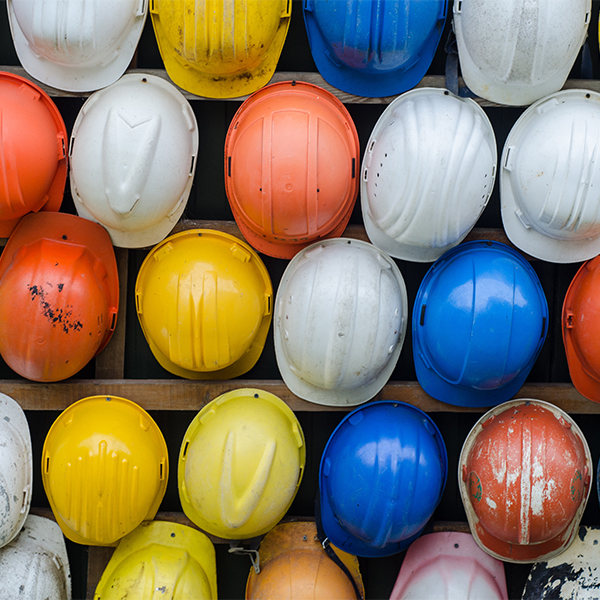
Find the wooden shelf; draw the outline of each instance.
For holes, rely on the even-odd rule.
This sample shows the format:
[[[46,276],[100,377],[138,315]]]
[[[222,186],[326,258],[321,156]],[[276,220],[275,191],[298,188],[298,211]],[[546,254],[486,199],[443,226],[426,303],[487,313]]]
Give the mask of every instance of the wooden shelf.
[[[376,104],[385,105],[389,104],[399,96],[375,97],[364,97],[352,95],[335,88],[325,81],[318,72],[302,72],[276,71],[269,83],[275,83],[283,81],[300,81],[317,85],[329,91],[345,104]],[[42,83],[30,76],[22,67],[10,66],[2,66],[1,70],[21,76],[33,82],[45,91],[50,97],[88,97],[93,92],[71,92],[57,89]],[[562,89],[583,89],[600,92],[600,81],[585,79],[568,79]],[[414,89],[426,87],[441,88],[446,88],[445,76],[429,75],[424,77]],[[236,98],[208,98],[196,95],[176,86],[187,100],[204,101],[232,101],[241,102],[249,96],[244,96]],[[147,74],[159,77],[173,83],[164,69],[147,69],[131,68],[126,71],[127,74]],[[486,107],[506,107],[505,106],[477,97],[473,99],[481,106]],[[459,87],[464,86],[464,81],[459,77]]]
[[[240,388],[258,388],[274,394],[282,399],[293,411],[306,412],[350,411],[356,406],[326,406],[303,400],[294,395],[281,380],[251,380],[239,379],[216,381],[192,381],[177,379],[155,380],[108,379],[104,380],[94,379],[52,383],[37,383],[18,380],[0,380],[0,389],[19,402],[24,410],[37,411],[61,411],[82,398],[98,395],[108,395],[124,397],[137,403],[145,409],[151,411],[198,411],[206,404],[221,394]],[[600,403],[590,401],[577,392],[573,385],[564,383],[530,383],[524,385],[514,398],[530,398],[548,401],[572,414],[600,414]],[[484,413],[488,408],[472,408],[458,407],[438,401],[426,394],[417,382],[389,382],[373,400],[390,400],[409,403],[426,412],[451,412]]]

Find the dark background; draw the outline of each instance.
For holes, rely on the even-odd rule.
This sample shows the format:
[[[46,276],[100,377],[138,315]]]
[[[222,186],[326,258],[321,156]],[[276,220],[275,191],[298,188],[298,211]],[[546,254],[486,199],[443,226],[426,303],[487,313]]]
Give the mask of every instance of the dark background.
[[[199,124],[200,146],[194,183],[183,219],[234,220],[225,193],[223,175],[223,147],[228,126],[241,101],[198,100],[190,101]],[[532,264],[539,276],[549,303],[550,317],[548,338],[527,382],[570,382],[561,336],[560,315],[565,292],[580,264],[558,265],[534,260]],[[306,437],[307,459],[305,474],[298,494],[289,512],[293,516],[312,516],[321,453],[331,433],[345,414],[338,412],[297,412]],[[456,479],[458,457],[463,441],[480,414],[449,412],[431,414],[441,431],[448,450],[449,466],[448,483],[442,500],[434,515],[435,521],[466,521]],[[125,376],[129,379],[168,379],[176,377],[160,367],[149,350],[137,320],[133,291],[138,270],[147,250],[129,250],[129,268]],[[182,438],[196,412],[152,411],[152,415],[166,438],[170,453],[170,482],[160,510],[181,511],[176,482],[178,452]],[[316,71],[306,35],[300,0],[293,0],[291,24],[278,66],[279,71]],[[217,562],[219,598],[243,598],[249,567],[248,558],[229,555],[225,546],[217,545]],[[388,558],[360,559],[367,598],[388,598],[404,555],[400,554]],[[51,411],[27,411],[33,441],[35,475],[32,506],[49,507],[42,485],[40,470],[41,450],[47,431],[59,413]],[[387,104],[346,104],[358,130],[362,154],[372,129]],[[525,108],[485,107],[496,134],[499,160],[507,134]],[[149,15],[137,52],[137,68],[164,68],[155,40]],[[68,542],[72,573],[74,598],[85,598],[87,558],[87,548]],[[244,379],[281,379],[276,364],[271,332],[260,359]],[[0,0],[0,65],[18,65],[9,30],[5,0]],[[430,265],[397,260],[407,285],[410,311],[419,285]],[[595,465],[600,454],[599,415],[573,415],[588,439]],[[395,381],[416,381],[409,326],[401,357],[391,379]],[[519,598],[530,566],[505,563],[510,598]],[[600,0],[594,0],[588,40],[593,62],[593,78],[600,76],[598,41],[598,13]],[[494,192],[477,226],[502,228],[497,180]],[[69,135],[84,98],[60,98],[55,99],[65,121]],[[450,0],[446,28],[428,75],[443,75],[445,63],[444,44],[450,29],[453,4]],[[599,508],[595,483],[583,519],[582,524],[600,526]],[[262,256],[276,289],[288,261]],[[68,181],[62,211],[75,214]],[[0,379],[20,379],[0,359]],[[74,379],[94,378],[93,361],[77,375]],[[350,223],[362,224],[359,198]],[[580,78],[578,59],[571,74],[572,78]]]

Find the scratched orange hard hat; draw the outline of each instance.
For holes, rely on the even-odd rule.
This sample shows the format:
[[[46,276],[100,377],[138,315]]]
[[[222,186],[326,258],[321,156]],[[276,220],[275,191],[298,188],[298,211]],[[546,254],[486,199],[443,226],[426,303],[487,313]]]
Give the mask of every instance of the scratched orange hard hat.
[[[119,298],[118,275],[114,250],[107,232],[102,226],[77,216],[53,211],[28,214],[21,221],[9,239],[0,259],[0,353],[10,368],[28,379],[45,382],[62,380],[74,375],[105,347],[115,329]]]
[[[180,451],[178,472],[179,494],[184,513],[202,530],[222,538],[233,540],[250,539],[261,535],[272,529],[288,510],[299,488],[305,464],[305,442],[301,427],[293,411],[277,396],[258,389],[236,389],[220,396],[209,403],[198,413],[186,431]]]
[[[499,405],[482,416],[472,429],[463,446],[459,461],[459,488],[473,537],[479,546],[490,555],[507,562],[530,563],[551,558],[566,549],[578,533],[580,521],[586,506],[592,484],[592,458],[588,444],[577,424],[566,412],[547,402],[531,399],[518,399]]]
[[[238,110],[230,124],[225,143],[225,181],[226,193],[235,219],[246,240],[257,250],[273,257],[289,259],[305,247],[321,239],[341,236],[350,218],[358,193],[359,145],[357,131],[350,115],[342,103],[328,91],[309,83],[289,81],[269,85],[249,97]]]
[[[574,277],[565,296],[562,312],[562,324],[563,340],[571,378],[576,389],[587,398],[596,402],[600,401],[600,256],[584,263]]]
[[[29,212],[46,211],[58,211],[62,203],[67,173],[67,134],[65,125],[57,106],[42,89],[25,78],[10,73],[0,72],[0,237],[8,237],[22,217]]]

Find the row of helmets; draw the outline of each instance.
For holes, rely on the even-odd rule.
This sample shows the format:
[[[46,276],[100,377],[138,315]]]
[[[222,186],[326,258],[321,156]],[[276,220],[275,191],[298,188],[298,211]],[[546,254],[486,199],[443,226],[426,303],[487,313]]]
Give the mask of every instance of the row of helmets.
[[[443,495],[448,473],[446,445],[437,426],[427,414],[412,405],[393,401],[377,401],[365,404],[346,415],[332,433],[321,455],[315,521],[286,536],[281,532],[259,543],[287,513],[302,481],[306,455],[305,435],[294,413],[281,399],[261,389],[235,389],[208,402],[192,420],[180,445],[178,467],[178,495],[187,518],[203,532],[229,541],[233,552],[250,554],[253,566],[247,589],[250,598],[273,597],[269,582],[269,561],[285,550],[297,549],[310,538],[306,551],[318,546],[346,573],[343,577],[326,556],[314,556],[312,580],[303,583],[316,586],[315,561],[337,576],[347,597],[364,597],[356,557],[387,557],[407,549],[424,531]],[[47,433],[41,456],[42,482],[61,533],[77,544],[118,547],[96,591],[96,598],[119,598],[129,586],[139,592],[155,580],[181,592],[197,589],[197,597],[216,598],[215,554],[210,539],[189,528],[168,523],[152,523],[165,493],[169,472],[168,450],[163,435],[151,416],[134,402],[115,396],[93,396],[77,401],[62,412]],[[470,581],[457,576],[442,584],[462,587],[464,593],[492,583],[480,571],[494,572],[495,598],[506,598],[505,583],[497,579],[502,567],[493,560],[518,563],[549,561],[566,551],[575,539],[592,488],[593,464],[587,441],[575,420],[556,406],[539,400],[521,399],[504,403],[483,414],[465,439],[458,463],[458,485],[473,539],[453,540],[457,559],[464,561],[467,548],[474,559]],[[23,528],[35,525],[27,522],[32,492],[32,444],[26,417],[16,401],[3,394],[0,398],[2,438],[0,472],[7,499],[0,523],[0,568],[5,567],[4,553],[13,554]],[[56,554],[55,569],[44,571],[58,589],[68,589],[68,562],[57,548],[65,543],[55,530],[44,555]],[[400,574],[398,587],[415,585],[421,594],[433,583],[427,570],[408,584]],[[437,550],[438,556],[453,556],[446,539]],[[35,582],[36,565],[24,563],[18,571],[31,569],[31,581]],[[273,567],[276,578],[287,577],[280,567]],[[394,591],[394,598],[420,597],[412,595]],[[279,593],[286,597],[285,580]]]
[[[256,252],[242,240],[221,231],[192,229],[169,236],[148,253],[138,272],[135,288],[136,311],[144,335],[158,363],[171,373],[191,379],[230,379],[246,373],[256,364],[263,350],[272,320],[276,360],[285,384],[299,397],[324,405],[358,405],[376,396],[391,377],[401,353],[409,321],[406,285],[397,264],[375,245],[342,237],[318,242],[300,251],[287,265],[275,298],[268,270]],[[492,406],[512,398],[523,385],[544,343],[548,328],[548,304],[537,274],[521,254],[496,241],[465,242],[445,253],[427,272],[419,287],[412,311],[413,357],[418,380],[427,393],[443,402],[465,406]],[[59,381],[76,374],[107,345],[115,328],[119,302],[119,283],[114,250],[106,230],[92,221],[64,213],[42,212],[26,215],[12,233],[0,258],[0,354],[11,369],[34,381]],[[600,363],[596,331],[599,319],[597,258],[582,264],[563,301],[563,336],[573,383],[586,397],[600,402]]]
[[[313,84],[292,81],[272,84],[256,92],[243,103],[231,121],[224,146],[224,183],[231,210],[246,240],[259,251],[278,258],[289,258],[314,241],[343,234],[360,190],[363,219],[369,240],[393,257],[416,262],[431,262],[462,241],[478,220],[490,199],[496,178],[497,156],[495,135],[487,115],[473,100],[460,98],[443,89],[423,88],[401,94],[388,106],[372,129],[360,167],[358,134],[349,112],[334,95]],[[0,203],[0,235],[7,236],[25,213],[42,210],[56,211],[60,209],[70,159],[70,189],[79,215],[104,225],[116,247],[150,247],[165,238],[183,214],[193,185],[199,143],[198,126],[191,105],[173,85],[153,75],[128,74],[112,85],[91,95],[76,117],[67,154],[67,132],[57,107],[40,88],[20,76],[0,73],[0,96],[4,114]],[[514,124],[504,145],[500,163],[500,196],[503,225],[510,240],[527,254],[549,262],[569,263],[587,260],[600,253],[599,174],[595,159],[598,152],[600,93],[586,90],[566,90],[544,97],[528,108]]]
[[[247,95],[267,84],[276,69],[291,19],[291,0],[243,0],[216,2],[186,0],[135,0],[107,0],[65,4],[57,0],[7,0],[11,33],[20,62],[33,77],[56,88],[73,91],[94,91],[117,81],[132,60],[149,9],[163,62],[172,82],[196,95],[215,98],[229,98]],[[453,24],[458,55],[465,82],[477,95],[502,104],[525,105],[562,88],[586,38],[591,12],[591,0],[566,0],[549,4],[543,0],[523,4],[520,0],[511,0],[509,6],[494,0],[453,0]],[[415,87],[429,69],[445,26],[449,0],[304,0],[302,5],[305,24],[314,61],[324,79],[338,89],[360,96],[393,96]]]

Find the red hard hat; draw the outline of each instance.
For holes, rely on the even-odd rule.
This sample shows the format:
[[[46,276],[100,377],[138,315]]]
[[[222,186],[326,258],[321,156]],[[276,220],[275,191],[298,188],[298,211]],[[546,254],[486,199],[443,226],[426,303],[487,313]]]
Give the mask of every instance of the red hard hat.
[[[112,335],[116,322],[119,294],[118,275],[114,251],[107,232],[101,225],[66,213],[33,213],[24,217],[11,236],[0,258],[0,353],[10,368],[24,377],[37,381],[58,381],[74,375],[105,347]]]
[[[292,81],[269,85],[250,96],[242,105],[232,120],[225,142],[225,187],[235,220],[248,242],[259,251],[277,258],[292,258],[299,250],[321,239],[341,236],[350,218],[358,193],[359,140],[352,118],[342,103],[329,92],[315,85]]]
[[[0,237],[8,237],[22,217],[29,212],[46,211],[58,211],[62,202],[67,173],[67,134],[64,122],[56,105],[42,89],[25,78],[10,73],[0,72]]]
[[[570,544],[576,534],[591,489],[592,459],[587,442],[578,426],[568,414],[549,403],[538,400],[521,399],[507,402],[492,409],[479,420],[468,435],[462,450],[459,462],[459,487],[472,533],[479,546],[489,554],[504,561],[522,563],[544,560],[560,553]]]
[[[562,310],[562,322],[563,340],[571,378],[576,389],[583,395],[593,401],[600,402],[600,268],[600,256],[584,263],[573,278],[565,297]]]

